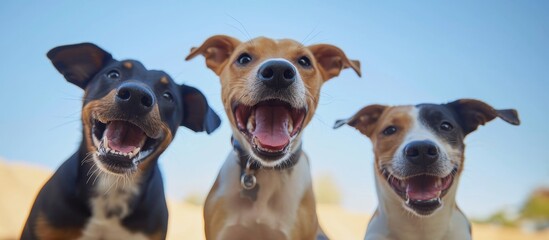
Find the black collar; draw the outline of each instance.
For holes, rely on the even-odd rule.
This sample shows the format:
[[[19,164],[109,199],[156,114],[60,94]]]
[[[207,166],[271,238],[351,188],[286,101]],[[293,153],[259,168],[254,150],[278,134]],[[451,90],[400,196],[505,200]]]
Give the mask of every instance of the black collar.
[[[302,143],[300,143],[298,147],[291,155],[287,160],[281,163],[274,167],[264,167],[258,162],[254,160],[250,164],[249,170],[257,170],[262,168],[265,169],[269,169],[282,170],[291,168],[296,165],[302,153]],[[237,152],[241,169],[245,169],[249,160],[251,160],[250,154],[243,149],[238,141],[233,137],[231,137],[232,144],[235,151]]]

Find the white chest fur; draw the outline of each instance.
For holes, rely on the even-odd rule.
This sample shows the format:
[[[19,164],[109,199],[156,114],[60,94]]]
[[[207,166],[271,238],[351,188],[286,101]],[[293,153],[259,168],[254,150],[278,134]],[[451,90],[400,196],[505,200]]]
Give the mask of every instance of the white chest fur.
[[[92,215],[82,233],[81,240],[110,239],[148,239],[143,233],[133,233],[122,227],[121,220],[130,214],[129,204],[132,198],[138,194],[138,184],[137,179],[131,179],[104,174],[101,174],[94,185],[95,187],[95,196],[90,200],[90,204],[92,211]]]

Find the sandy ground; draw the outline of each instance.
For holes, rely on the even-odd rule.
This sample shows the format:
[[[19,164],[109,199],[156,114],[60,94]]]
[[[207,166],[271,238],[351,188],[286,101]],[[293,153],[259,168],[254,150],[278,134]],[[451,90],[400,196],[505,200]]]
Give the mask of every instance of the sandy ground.
[[[0,239],[14,239],[18,238],[35,196],[39,189],[51,174],[48,170],[32,166],[17,164],[10,164],[0,160]],[[337,240],[362,239],[369,217],[365,214],[352,213],[338,206],[330,205],[319,205],[318,210],[320,222],[325,232],[333,239]],[[203,230],[202,207],[174,201],[169,201],[170,220],[169,224],[168,239],[204,239]],[[545,240],[549,239],[549,231],[532,234],[524,233],[518,229],[504,228],[488,225],[473,225],[474,239],[489,240]]]

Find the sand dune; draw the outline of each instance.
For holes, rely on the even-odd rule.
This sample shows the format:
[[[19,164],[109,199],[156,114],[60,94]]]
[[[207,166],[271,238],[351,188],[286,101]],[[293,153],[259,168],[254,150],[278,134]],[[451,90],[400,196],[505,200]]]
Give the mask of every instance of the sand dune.
[[[35,196],[39,189],[51,174],[50,171],[30,165],[6,163],[0,159],[0,210],[0,239],[14,239],[18,238]],[[358,214],[347,211],[339,206],[329,205],[318,205],[318,212],[321,224],[326,233],[333,239],[337,240],[362,239],[369,217],[365,214]],[[168,239],[204,239],[203,228],[202,207],[175,201],[168,201],[170,215]],[[474,239],[499,240],[519,240],[523,239],[534,240],[549,239],[549,231],[532,234],[526,234],[516,229],[498,227],[486,225],[473,225]]]
[[[18,237],[32,205],[35,196],[46,181],[51,175],[51,171],[39,167],[20,164],[10,164],[0,159],[0,239],[12,239]]]

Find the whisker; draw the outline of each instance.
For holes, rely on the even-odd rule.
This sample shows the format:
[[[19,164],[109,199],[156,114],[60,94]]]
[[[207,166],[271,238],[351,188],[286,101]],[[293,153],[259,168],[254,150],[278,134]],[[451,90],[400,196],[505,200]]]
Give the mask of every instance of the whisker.
[[[316,29],[318,27],[318,23],[306,36],[301,42],[300,40],[301,45],[304,46],[307,40]]]
[[[48,129],[48,131],[51,131],[64,126],[69,124],[72,123],[80,121],[80,118],[76,119],[75,119],[68,121],[64,122],[60,124]]]
[[[243,22],[241,22],[231,15],[229,14],[227,14],[227,15],[239,24],[242,28],[246,34],[248,38],[248,42],[250,42],[255,48],[255,45],[253,41],[253,39],[249,33],[246,28],[242,23]]]
[[[100,174],[101,175],[102,174],[102,171],[101,170],[99,170],[99,167],[97,167],[97,170],[93,172],[96,173],[97,172],[97,174],[95,174],[95,178],[94,178],[94,181],[92,182],[92,186],[95,185],[95,183]],[[97,171],[98,169],[99,171]]]

